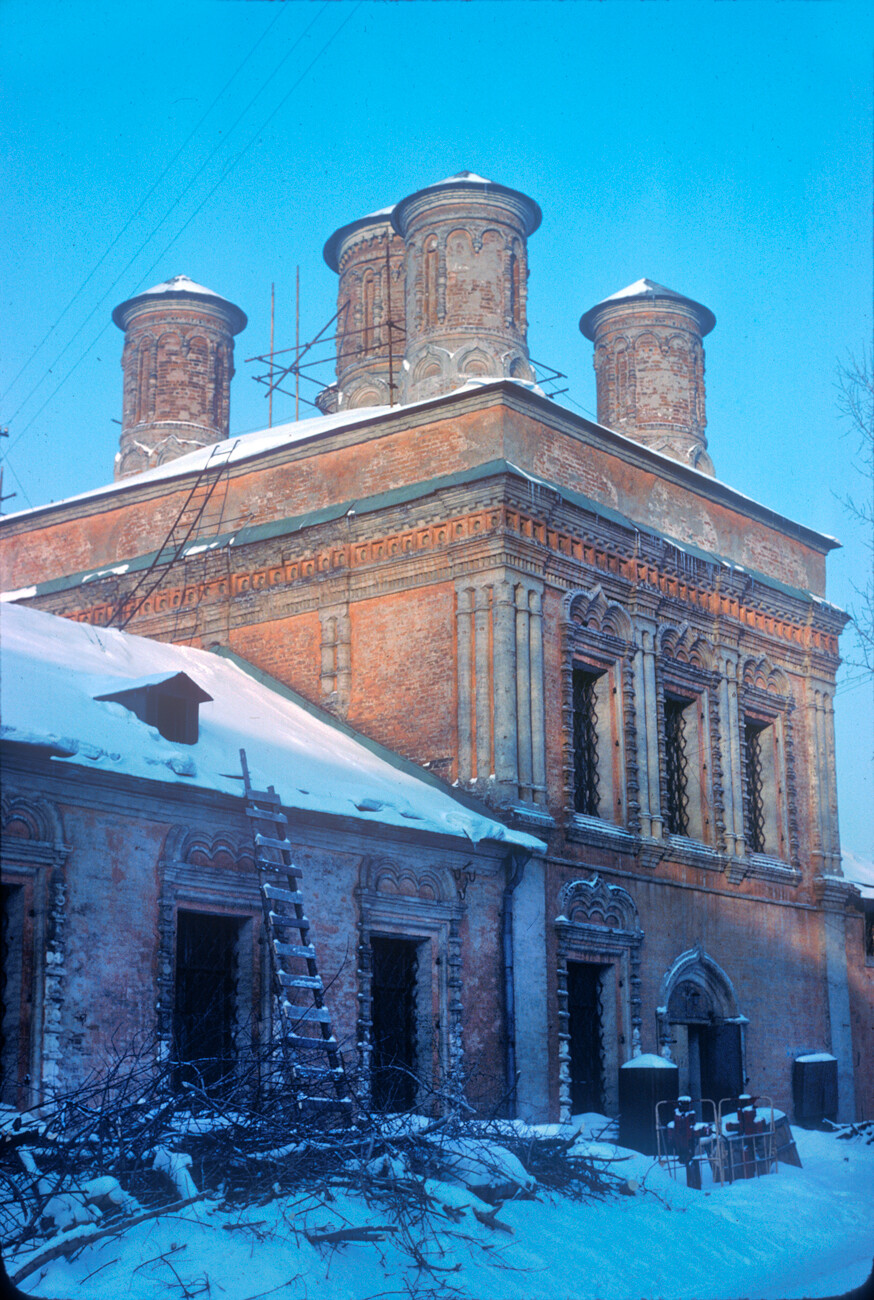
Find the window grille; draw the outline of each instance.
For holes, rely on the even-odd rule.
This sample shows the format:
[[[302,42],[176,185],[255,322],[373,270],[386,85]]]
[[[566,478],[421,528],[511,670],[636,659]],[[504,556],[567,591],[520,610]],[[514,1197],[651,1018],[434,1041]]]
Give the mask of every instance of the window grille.
[[[688,789],[688,762],[686,753],[684,712],[687,706],[686,702],[676,699],[666,698],[664,702],[664,728],[666,783],[666,829],[671,834],[689,836]]]
[[[746,834],[748,846],[752,853],[765,853],[765,830],[761,736],[763,728],[749,721],[745,725],[745,762],[746,770],[747,816]]]
[[[574,766],[574,810],[579,813],[597,817],[599,809],[599,790],[595,686],[597,675],[575,667],[573,671],[573,744]]]

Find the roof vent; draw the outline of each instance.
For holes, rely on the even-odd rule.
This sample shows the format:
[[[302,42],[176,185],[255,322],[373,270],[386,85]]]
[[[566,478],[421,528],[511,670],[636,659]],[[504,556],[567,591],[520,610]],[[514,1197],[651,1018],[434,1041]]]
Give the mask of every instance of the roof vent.
[[[128,683],[124,688],[94,696],[95,700],[120,703],[148,725],[155,727],[164,738],[172,742],[191,745],[197,743],[199,735],[199,705],[213,699],[184,672],[176,672],[142,679]]]

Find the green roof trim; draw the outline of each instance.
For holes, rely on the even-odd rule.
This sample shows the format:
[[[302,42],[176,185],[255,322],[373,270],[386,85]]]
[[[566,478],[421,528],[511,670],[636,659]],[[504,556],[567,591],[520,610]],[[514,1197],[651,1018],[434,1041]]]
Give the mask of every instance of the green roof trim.
[[[535,484],[555,494],[562,500],[627,530],[657,537],[678,549],[703,561],[745,573],[765,586],[804,602],[830,603],[807,590],[798,588],[685,541],[680,540],[650,525],[638,523],[620,511],[572,489],[558,485],[532,474],[501,458],[467,469],[423,480],[360,499],[349,499],[337,504],[301,514],[245,527],[209,538],[194,538],[188,546],[198,548],[198,554],[230,547],[237,548],[286,536],[341,519],[350,514],[363,515],[405,504],[442,491],[508,473]],[[35,586],[35,596],[51,595],[108,576],[124,576],[146,570],[161,552],[155,551],[120,563],[48,580]]]

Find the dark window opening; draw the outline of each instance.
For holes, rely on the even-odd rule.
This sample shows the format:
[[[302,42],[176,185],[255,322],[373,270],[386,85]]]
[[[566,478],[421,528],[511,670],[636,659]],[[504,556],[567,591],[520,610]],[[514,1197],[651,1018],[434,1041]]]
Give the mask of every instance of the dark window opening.
[[[593,963],[567,961],[567,974],[571,1107],[574,1114],[589,1112],[604,1112],[604,1082],[603,1011],[601,995],[603,973],[609,968]]]
[[[166,692],[152,691],[148,703],[146,720],[157,729],[164,738],[178,743],[193,744],[198,741],[198,711],[197,704],[186,698]]]
[[[874,960],[874,904],[870,903],[866,899],[864,906],[865,946],[866,959]]]
[[[575,666],[572,677],[573,705],[574,810],[579,813],[597,817],[599,809],[599,789],[596,696],[596,682],[599,675]]]
[[[174,1037],[177,1087],[189,1082],[206,1087],[215,1087],[232,1074],[236,1056],[238,945],[240,922],[237,918],[194,912],[179,911],[177,919]]]
[[[372,1101],[375,1109],[381,1111],[399,1111],[411,1109],[415,1105],[416,1091],[417,1042],[416,1021],[417,955],[418,941],[374,936],[371,940],[372,962],[371,1003],[372,1033]]]
[[[688,764],[685,739],[685,712],[689,702],[666,696],[664,703],[664,724],[666,795],[665,823],[668,833],[684,836],[689,836]]]
[[[744,727],[746,791],[746,836],[749,849],[754,853],[762,853],[766,851],[761,735],[765,729],[765,725],[747,720]]]

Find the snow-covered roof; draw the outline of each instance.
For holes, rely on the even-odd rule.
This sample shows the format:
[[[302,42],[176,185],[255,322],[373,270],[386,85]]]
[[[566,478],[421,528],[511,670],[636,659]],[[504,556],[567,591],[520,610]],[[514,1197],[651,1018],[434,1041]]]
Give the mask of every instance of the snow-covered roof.
[[[101,629],[16,605],[4,605],[0,622],[0,700],[2,711],[1,739],[40,746],[59,763],[240,796],[243,784],[233,776],[240,768],[239,751],[245,747],[254,786],[263,789],[272,783],[287,807],[479,841],[490,840],[534,850],[544,848],[540,841],[464,806],[449,790],[410,769],[411,765],[357,736],[285,689],[273,689],[225,658],[201,650],[157,642],[116,630]],[[94,698],[181,672],[213,698],[199,707],[199,739],[192,746],[169,741],[120,703]]]
[[[471,377],[458,388],[439,398],[426,398],[402,405],[365,407],[331,413],[250,432],[196,450],[152,468],[54,502],[4,514],[0,526],[83,502],[124,494],[142,486],[199,472],[206,465],[235,464],[250,461],[261,455],[320,438],[335,431],[350,429],[389,416],[407,415],[418,407],[436,407],[471,392],[499,383],[536,396],[544,395],[536,383],[507,377]],[[720,493],[720,499],[745,512],[763,513],[770,526],[790,527],[794,533],[801,533],[807,544],[833,549],[841,544],[835,539],[799,524],[711,476],[642,445],[618,430],[609,430],[611,438],[637,456],[642,455],[661,463],[668,472],[690,476],[705,496]],[[89,572],[87,580],[92,582],[106,575],[126,573],[131,568],[127,562]],[[0,601],[25,599],[37,594],[37,587],[29,586],[0,593]],[[602,430],[591,421],[552,402],[564,416]],[[554,490],[563,490],[556,484],[526,473],[527,477]],[[672,544],[692,552],[695,548],[671,537]],[[631,521],[616,513],[617,520]],[[197,553],[193,547],[186,554]]]
[[[141,292],[117,306],[112,313],[112,320],[123,330],[127,328],[127,322],[131,309],[149,300],[164,297],[171,299],[185,297],[204,299],[222,307],[231,318],[233,334],[239,333],[247,325],[247,318],[241,309],[227,299],[210,289],[195,282],[187,275],[179,274],[166,281]]]
[[[227,301],[214,291],[195,282],[185,274],[179,274],[170,279],[142,292],[139,296],[157,296],[173,292],[195,293],[201,296],[208,296],[218,299],[223,302]]]
[[[659,283],[646,278],[642,278],[603,299],[582,315],[578,326],[586,338],[594,341],[594,329],[597,317],[605,307],[625,301],[667,299],[681,303],[690,308],[697,314],[702,334],[706,336],[716,325],[716,317],[709,308]]]
[[[433,184],[426,186],[401,200],[393,207],[391,221],[398,234],[403,234],[403,211],[413,200],[442,189],[461,188],[469,191],[481,188],[493,195],[502,194],[521,201],[527,212],[526,236],[535,232],[542,222],[542,212],[538,204],[528,196],[511,188],[469,171],[461,171]]]
[[[323,257],[328,266],[335,272],[339,272],[339,254],[342,243],[351,235],[358,230],[373,226],[386,226],[391,228],[391,216],[394,204],[384,208],[365,215],[346,224],[334,231],[323,247]]]

